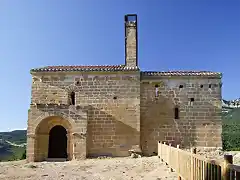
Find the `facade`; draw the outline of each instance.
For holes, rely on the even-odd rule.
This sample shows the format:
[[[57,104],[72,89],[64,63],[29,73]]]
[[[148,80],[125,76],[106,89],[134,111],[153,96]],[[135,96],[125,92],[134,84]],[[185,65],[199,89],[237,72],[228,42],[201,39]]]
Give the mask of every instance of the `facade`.
[[[183,147],[193,146],[198,147],[222,147],[221,134],[222,130],[221,123],[221,73],[202,71],[143,72],[138,68],[137,15],[125,15],[125,65],[93,66],[50,66],[31,70],[32,80],[32,95],[28,118],[27,143],[27,161],[42,161],[51,158],[81,159],[94,156],[128,156],[128,149],[139,148],[145,156],[157,153],[157,141],[165,141],[174,145],[179,144]]]

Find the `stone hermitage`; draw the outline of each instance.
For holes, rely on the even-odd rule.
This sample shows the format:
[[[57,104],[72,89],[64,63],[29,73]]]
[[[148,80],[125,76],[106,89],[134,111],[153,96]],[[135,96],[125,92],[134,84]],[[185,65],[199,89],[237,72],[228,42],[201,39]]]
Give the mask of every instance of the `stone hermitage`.
[[[129,14],[125,16],[125,65],[75,66],[53,66],[31,69],[32,81],[31,102],[28,114],[27,143],[27,158],[29,162],[60,158],[69,160],[100,156],[129,156],[129,149],[138,148],[145,156],[156,154],[158,141],[165,141],[174,145],[178,144],[182,147],[197,147],[222,148],[221,135],[222,131],[221,116],[221,84],[222,74],[217,72],[203,71],[168,71],[164,72],[154,71],[140,71],[138,64],[138,46],[137,15]]]

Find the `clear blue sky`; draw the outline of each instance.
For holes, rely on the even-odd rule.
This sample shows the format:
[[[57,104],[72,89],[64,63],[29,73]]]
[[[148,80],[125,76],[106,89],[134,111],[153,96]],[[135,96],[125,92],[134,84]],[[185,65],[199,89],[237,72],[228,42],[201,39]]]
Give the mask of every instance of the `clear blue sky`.
[[[34,67],[38,67],[47,65],[118,64],[124,64],[124,15],[128,13],[138,13],[139,23],[139,65],[142,70],[154,70],[158,71],[171,70],[207,70],[223,72],[223,98],[228,99],[240,98],[240,84],[238,79],[240,67],[240,0],[234,0],[128,0],[34,0],[14,0],[0,0],[0,53],[1,69],[0,73],[1,81],[0,98],[1,102],[0,107],[1,112],[0,119],[0,131],[27,128],[27,114],[30,102],[31,78],[29,70]]]

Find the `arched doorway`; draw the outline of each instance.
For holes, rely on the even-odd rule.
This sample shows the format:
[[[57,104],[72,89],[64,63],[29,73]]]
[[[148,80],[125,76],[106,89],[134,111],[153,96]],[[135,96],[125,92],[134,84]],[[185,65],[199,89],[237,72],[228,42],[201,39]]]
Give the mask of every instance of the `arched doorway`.
[[[48,155],[48,158],[68,158],[67,155],[67,143],[68,145],[67,133],[66,129],[62,126],[60,125],[56,125],[50,130],[49,135]]]

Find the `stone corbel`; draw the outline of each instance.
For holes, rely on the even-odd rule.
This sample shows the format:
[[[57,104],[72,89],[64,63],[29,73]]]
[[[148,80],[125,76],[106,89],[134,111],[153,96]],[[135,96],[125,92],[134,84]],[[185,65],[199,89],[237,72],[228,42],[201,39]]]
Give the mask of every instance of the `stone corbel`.
[[[31,103],[30,106],[32,106],[36,107],[37,105],[37,103]]]
[[[28,139],[29,138],[31,138],[35,139],[36,137],[36,135],[34,134],[27,134]]]
[[[87,133],[85,132],[86,133],[82,132],[81,131],[80,135],[86,137]]]
[[[79,133],[75,132],[71,134],[74,136],[82,138],[87,136],[85,135],[88,133],[84,132],[86,133],[83,132]]]

